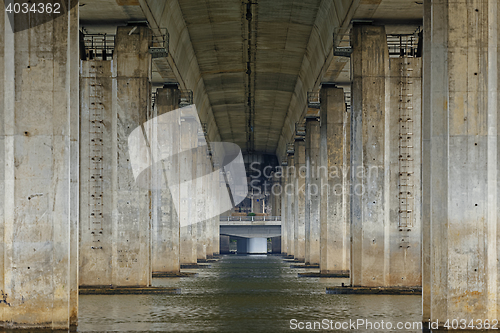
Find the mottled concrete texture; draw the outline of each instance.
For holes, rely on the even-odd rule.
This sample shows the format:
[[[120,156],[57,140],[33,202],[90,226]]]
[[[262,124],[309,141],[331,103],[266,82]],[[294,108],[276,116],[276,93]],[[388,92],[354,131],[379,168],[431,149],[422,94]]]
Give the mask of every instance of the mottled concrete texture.
[[[333,274],[349,272],[350,266],[350,231],[349,190],[350,162],[349,158],[350,150],[350,114],[346,112],[343,89],[332,86],[323,85],[321,91],[321,139],[320,144],[321,167],[325,167],[327,171],[320,174],[322,185],[327,183],[326,188],[322,187],[320,217],[321,229],[320,270],[322,274]]]
[[[294,160],[295,170],[293,179],[294,181],[293,185],[294,207],[293,213],[294,221],[294,256],[296,260],[303,262],[305,259],[305,204],[306,206],[305,197],[305,180],[306,176],[305,157],[305,141],[301,139],[296,139],[294,145],[295,145]]]
[[[44,23],[14,34],[5,13],[0,14],[0,136],[0,250],[0,286],[3,302],[0,313],[0,326],[11,328],[30,328],[67,329],[77,324],[78,304],[78,147],[78,6],[74,6],[70,11]],[[28,25],[28,16],[16,15],[15,25]],[[5,8],[2,0],[0,7]]]
[[[179,220],[168,184],[159,184],[158,190],[153,191],[152,240],[152,262],[153,278],[155,273],[159,273],[180,274],[180,269],[179,253],[180,227]],[[179,88],[169,86],[164,88],[157,89],[156,94],[154,116],[160,116],[168,112],[178,109],[180,94]],[[168,123],[159,123],[158,126],[162,132],[161,138],[167,141],[162,147],[165,149],[175,149],[179,147],[180,137],[179,133],[180,129],[176,124]],[[167,182],[166,171],[170,175],[178,174],[179,164],[174,152],[172,151],[171,163],[167,165],[164,161],[160,161],[158,170],[157,181]]]
[[[427,32],[425,36],[423,140],[423,213],[424,229],[423,262],[424,273],[423,282],[423,320],[437,321],[441,327],[448,319],[461,318],[467,321],[480,319],[497,319],[499,315],[499,286],[498,207],[499,203],[498,188],[498,113],[499,45],[500,13],[497,1],[456,2],[444,0],[439,2],[425,1],[424,26]]]
[[[113,61],[83,61],[80,84],[81,92],[81,136],[80,145],[82,152],[80,158],[80,285],[85,286],[103,285],[124,286],[149,286],[151,282],[151,237],[150,232],[152,196],[150,190],[141,188],[136,184],[132,171],[129,154],[128,135],[152,116],[150,108],[151,88],[150,79],[149,30],[144,27],[139,27],[129,34],[134,27],[118,27]]]
[[[351,180],[351,286],[375,287],[421,286],[421,259],[420,176],[420,142],[421,138],[420,111],[421,82],[420,59],[399,58],[389,61],[385,28],[381,26],[355,25],[352,31],[353,54],[351,59],[353,75],[352,87]],[[411,114],[407,113],[407,99],[413,100]],[[404,203],[411,199],[412,209]],[[411,166],[407,166],[407,158],[412,160]],[[412,127],[410,135],[407,130],[407,125]],[[412,94],[411,98],[407,91],[411,88]]]

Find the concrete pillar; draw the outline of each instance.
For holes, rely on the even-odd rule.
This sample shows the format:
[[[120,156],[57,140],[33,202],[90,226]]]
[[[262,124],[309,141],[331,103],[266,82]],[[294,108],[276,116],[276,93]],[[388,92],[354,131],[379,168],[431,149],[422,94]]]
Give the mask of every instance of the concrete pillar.
[[[179,195],[184,210],[179,212],[180,220],[180,264],[197,264],[197,227],[198,223],[193,223],[197,217],[197,207],[196,198],[192,195],[197,193],[197,153],[193,153],[184,158],[180,158],[180,184],[191,180],[191,188],[181,187]],[[182,117],[181,122],[181,149],[184,151],[193,147],[197,147],[199,123],[193,117]]]
[[[306,176],[305,157],[305,140],[298,138],[295,141],[294,156],[295,170],[296,176],[294,179],[294,221],[295,219],[294,228],[294,256],[297,261],[304,262],[305,258],[305,180]]]
[[[282,251],[281,246],[282,242],[281,241],[281,236],[276,236],[278,237],[273,237],[271,238],[272,246],[272,253],[281,253]]]
[[[401,58],[391,62],[392,68],[390,72],[385,29],[381,26],[354,25],[352,34],[353,52],[351,59],[353,71],[352,96],[351,189],[351,285],[356,286],[376,287],[383,286],[421,286],[421,266],[420,247],[421,243],[419,206],[420,202],[420,131],[420,60],[411,61]],[[406,89],[411,89],[412,95],[408,95]],[[397,61],[411,63],[399,65]]]
[[[247,253],[252,254],[267,254],[267,238],[251,238],[247,239],[248,248],[247,249]]]
[[[424,232],[423,255],[423,321],[438,321],[440,329],[448,321],[459,318],[479,329],[479,318],[484,324],[487,319],[490,324],[499,317],[499,294],[498,283],[499,261],[498,210],[498,176],[499,172],[498,155],[499,51],[500,8],[497,1],[482,0],[474,2],[424,1],[424,47],[423,188],[424,197],[423,210]]]
[[[274,172],[272,178],[272,182],[270,185],[270,189],[269,189],[271,201],[271,215],[274,216],[281,216],[281,197],[280,186],[281,188],[280,180],[280,176],[275,173]]]
[[[286,185],[284,189],[286,195],[287,211],[287,241],[288,239],[287,248],[287,255],[296,257],[295,256],[295,195],[294,196],[295,190],[294,185],[296,176],[293,149],[292,152],[289,152],[287,157],[286,180]]]
[[[205,233],[206,251],[206,258],[213,258],[213,243],[214,235],[213,237],[214,227],[214,218],[212,217],[205,221],[206,229]],[[213,198],[213,193],[212,193],[214,185],[213,181],[213,177],[208,177],[205,186],[206,197],[208,198],[205,202],[205,209],[207,212],[206,216],[212,216],[214,209],[212,202]],[[205,173],[207,175],[211,175],[213,171],[212,164],[210,157],[208,154],[208,150],[206,150]]]
[[[207,170],[207,147],[203,132],[202,132],[201,127],[198,132],[198,143],[196,167],[196,213],[195,211],[197,222],[194,227],[196,228],[196,241],[197,259],[202,260],[206,259],[207,241],[207,237],[206,230],[207,222],[205,218],[205,211],[207,207],[204,202],[207,198],[207,178],[203,177]]]
[[[78,7],[76,1],[70,2],[71,9],[56,18],[24,30],[14,32],[6,12],[0,15],[0,164],[0,250],[0,286],[3,303],[0,317],[1,327],[26,328],[67,329],[77,324],[78,302],[78,255],[76,247],[78,243],[78,129],[79,118],[78,111]],[[10,15],[11,20],[15,19],[16,28],[30,25],[29,15]],[[4,8],[4,1],[0,1],[0,6]]]
[[[109,61],[82,61],[81,94],[81,135],[80,146],[81,150],[80,163],[80,285],[147,286],[151,285],[150,239],[150,226],[151,202],[150,191],[137,185],[134,178],[129,155],[128,136],[136,128],[144,123],[150,114],[150,103],[151,91],[150,80],[149,29],[140,26],[130,34],[134,27],[118,27],[115,44],[114,69]]]
[[[321,250],[320,273],[325,274],[348,274],[350,266],[350,216],[349,205],[350,145],[350,115],[346,111],[343,89],[332,86],[322,85],[321,93],[321,166],[326,167],[327,173],[320,173],[322,186],[320,219],[321,223]]]
[[[220,237],[220,251],[219,249],[220,254],[229,254],[230,252],[229,244],[230,242],[230,236],[222,235]]]
[[[319,265],[320,261],[320,211],[321,193],[320,172],[326,172],[320,169],[320,131],[319,112],[313,109],[316,114],[306,115],[306,137],[305,144],[306,164],[305,195],[305,260],[306,264]]]
[[[220,175],[219,168],[218,164],[214,164],[213,167],[214,172],[212,173],[213,177],[213,182],[214,186],[212,188],[212,198],[213,208],[216,213],[220,212],[220,205],[219,201],[220,195]],[[213,255],[217,255],[221,253],[220,250],[220,215],[215,215],[212,220],[213,220]]]
[[[176,151],[169,151],[168,154],[172,163],[168,164],[163,161],[158,162],[158,167],[156,170],[158,182],[165,182],[165,184],[157,184],[156,189],[151,192],[153,197],[152,204],[153,217],[152,222],[152,272],[180,273],[179,248],[180,227],[178,215],[173,200],[172,195],[168,187],[168,179],[178,179],[179,167],[178,156],[180,141],[180,127],[172,122],[161,123],[161,118],[157,118],[160,119],[157,127],[162,132],[160,137],[163,142],[158,142],[158,146],[164,149],[171,149]],[[157,117],[171,111],[177,110],[179,106],[180,92],[176,86],[168,86],[156,90],[155,110]]]
[[[285,189],[286,185],[286,178],[287,180],[285,168],[286,168],[286,163],[282,161],[281,170],[279,173],[280,187],[280,193],[281,201],[280,199],[281,207],[281,250],[284,255],[288,255],[288,248],[287,250],[288,242],[288,230],[289,218],[287,214],[287,197]]]

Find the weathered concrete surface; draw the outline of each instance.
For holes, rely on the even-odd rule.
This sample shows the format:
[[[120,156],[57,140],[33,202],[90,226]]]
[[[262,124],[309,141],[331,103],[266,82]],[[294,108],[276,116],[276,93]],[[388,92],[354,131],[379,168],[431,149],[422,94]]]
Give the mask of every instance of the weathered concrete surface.
[[[280,199],[280,203],[281,207],[280,207],[282,227],[281,232],[282,230],[281,239],[281,247],[283,255],[288,255],[288,230],[289,218],[287,214],[287,196],[285,190],[287,180],[286,174],[283,170],[287,166],[282,164],[281,168],[281,172],[279,174],[279,181]]]
[[[294,257],[299,261],[305,261],[305,208],[306,204],[305,199],[305,180],[306,176],[305,155],[305,141],[300,139],[299,139],[294,142],[295,148],[294,159],[296,176],[294,179],[294,221],[295,219],[294,228]]]
[[[425,52],[424,85],[423,191],[426,199],[423,204],[424,230],[423,260],[424,264],[424,314],[423,321],[438,320],[441,327],[448,319],[461,318],[467,321],[480,319],[499,319],[498,298],[499,294],[498,283],[499,259],[498,244],[498,172],[498,115],[499,45],[500,13],[497,1],[484,0],[471,3],[446,1],[435,2],[425,1],[425,26],[427,30],[424,48]]]
[[[195,193],[196,201],[196,220],[199,222],[194,226],[196,234],[196,245],[197,259],[206,259],[207,249],[207,236],[206,232],[207,228],[207,221],[203,218],[206,214],[205,210],[208,208],[205,202],[207,195],[207,178],[202,176],[207,172],[207,147],[201,128],[198,132],[198,143],[196,167],[196,189]],[[203,141],[199,139],[203,137]]]
[[[141,188],[136,184],[133,174],[129,155],[128,136],[138,126],[142,125],[150,115],[150,101],[151,93],[150,80],[149,29],[140,26],[131,33],[133,27],[118,27],[117,32],[113,65],[117,67],[111,68],[111,62],[103,61],[84,61],[82,65],[81,92],[81,136],[80,147],[82,152],[80,158],[80,285],[147,286],[151,284],[150,239],[150,228],[151,200],[150,191]]]
[[[273,175],[271,179],[272,181],[270,190],[271,204],[271,216],[281,216],[281,210],[282,206],[281,201],[282,197],[281,196],[281,174],[273,173]]]
[[[206,245],[205,254],[206,258],[205,259],[213,257],[213,242],[214,222],[213,218],[210,218],[205,221],[205,241]],[[213,206],[211,203],[213,194],[211,189],[215,186],[212,182],[212,177],[205,177],[206,181],[204,184],[205,188],[205,193],[206,198],[211,198],[208,200],[204,199],[206,203],[204,208],[208,213],[213,211]],[[212,163],[207,149],[205,149],[206,158],[205,165],[205,174],[209,175],[213,172]]]
[[[320,215],[321,223],[321,249],[320,270],[322,274],[348,274],[350,267],[350,201],[349,192],[350,184],[349,180],[350,172],[350,113],[346,112],[343,89],[332,86],[323,85],[321,91],[321,166],[327,168],[327,174],[321,173],[322,190]]]
[[[284,189],[286,194],[287,212],[288,221],[290,221],[286,224],[287,230],[287,236],[288,240],[287,249],[287,255],[291,256],[295,256],[295,198],[294,191],[295,185],[294,185],[296,176],[295,167],[295,158],[294,154],[288,154],[287,159],[288,164],[286,174],[286,185]]]
[[[388,94],[390,95],[389,104],[386,109],[389,114],[388,152],[389,168],[389,193],[387,197],[389,209],[389,219],[391,227],[389,231],[390,239],[389,254],[389,285],[420,286],[422,277],[421,249],[422,243],[422,213],[421,209],[422,201],[421,171],[422,155],[422,124],[422,58],[409,58],[405,57],[390,59]]]
[[[305,264],[319,265],[320,261],[320,208],[322,189],[320,178],[320,174],[323,170],[320,170],[320,125],[319,118],[306,118],[306,144],[305,148],[306,160],[305,197]]]
[[[212,188],[212,198],[213,210],[219,212],[220,210],[220,195],[221,191],[220,184],[220,175],[219,166],[214,163],[212,159],[213,168],[212,179],[214,185]],[[219,215],[213,216],[213,243],[212,241],[213,247],[213,255],[215,256],[220,253],[220,239],[219,226],[220,220]]]
[[[401,195],[419,198],[420,190],[414,187],[410,189],[405,184],[415,182],[415,174],[420,174],[420,165],[416,163],[402,171],[401,159],[414,158],[421,153],[419,149],[405,150],[401,149],[408,144],[400,139],[402,129],[410,121],[413,125],[412,142],[420,142],[420,125],[416,123],[414,116],[408,116],[402,111],[408,104],[399,100],[407,97],[401,87],[401,82],[412,82],[411,86],[418,86],[420,73],[418,60],[411,64],[416,66],[411,79],[400,75],[390,78],[388,52],[384,27],[378,26],[354,25],[352,33],[353,52],[352,56],[353,80],[352,86],[351,181],[351,285],[364,287],[395,286],[421,286],[420,253],[420,217],[412,213],[411,218],[403,220],[401,211],[407,209],[401,205]],[[415,102],[412,107],[413,114],[420,114],[420,102]],[[420,90],[414,87],[412,99],[419,100]],[[392,74],[397,73],[398,63],[392,61],[393,69]],[[393,95],[399,88],[400,92],[395,102]]]
[[[192,193],[196,193],[197,178],[197,154],[195,153],[186,158],[180,159],[180,172],[179,183],[191,181],[191,188],[182,187],[179,194],[182,205],[182,209],[179,213],[180,221],[180,264],[197,264],[197,224],[191,223],[197,218],[197,203]],[[197,146],[198,137],[197,135],[199,124],[195,119],[189,117],[181,119],[181,128],[180,132],[181,138],[181,150],[190,149]]]
[[[28,29],[13,33],[5,11],[0,17],[0,114],[0,216],[0,287],[4,303],[0,312],[0,326],[11,328],[28,328],[67,329],[77,324],[78,302],[78,255],[76,247],[78,243],[78,152],[78,6],[73,6],[71,10],[55,19]],[[16,15],[16,25],[28,24],[26,15]],[[2,0],[0,7],[5,8]]]
[[[152,223],[152,272],[179,273],[180,269],[179,253],[180,227],[178,216],[172,196],[167,183],[163,184],[157,184],[157,190],[152,191],[153,198],[152,203],[153,216]],[[180,91],[174,86],[167,86],[156,90],[155,110],[156,117],[179,108]],[[161,138],[165,140],[165,144],[159,142],[164,149],[172,149],[178,151],[180,140],[180,127],[176,124],[170,123],[158,123],[158,128],[162,131]],[[172,179],[176,179],[179,173],[179,167],[178,158],[175,151],[169,153],[170,157],[171,163],[159,162],[157,180],[157,182],[168,182],[168,178]],[[167,178],[166,173],[171,177]]]

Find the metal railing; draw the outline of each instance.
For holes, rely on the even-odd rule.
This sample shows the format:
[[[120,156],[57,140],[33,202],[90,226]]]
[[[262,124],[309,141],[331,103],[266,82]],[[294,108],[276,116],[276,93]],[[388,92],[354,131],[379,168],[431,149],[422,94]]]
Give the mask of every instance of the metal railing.
[[[246,222],[265,221],[281,221],[281,216],[220,216],[220,221],[235,222]]]
[[[85,48],[86,59],[91,60],[105,60],[112,59],[115,43],[115,36],[106,34],[84,34],[83,36]]]
[[[387,34],[387,41],[389,52],[390,57],[420,57],[419,44],[419,33],[417,32],[413,34]]]

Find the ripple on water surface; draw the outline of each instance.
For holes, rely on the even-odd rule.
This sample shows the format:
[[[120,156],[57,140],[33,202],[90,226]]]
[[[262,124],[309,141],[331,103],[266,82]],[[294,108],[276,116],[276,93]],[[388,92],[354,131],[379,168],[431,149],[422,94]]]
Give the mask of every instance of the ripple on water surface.
[[[290,329],[290,320],[295,319],[299,321],[321,321],[325,319],[336,321],[346,321],[360,319],[375,322],[405,322],[421,320],[421,298],[416,296],[370,295],[326,295],[325,287],[348,283],[348,279],[299,278],[297,274],[305,269],[291,269],[290,265],[277,256],[222,256],[220,261],[211,264],[213,268],[200,270],[197,277],[154,279],[154,286],[171,286],[181,288],[182,293],[178,295],[96,295],[80,296],[79,309],[79,332],[100,332],[104,331],[135,332],[271,332],[298,331]],[[418,332],[418,330],[405,330],[405,332]]]

